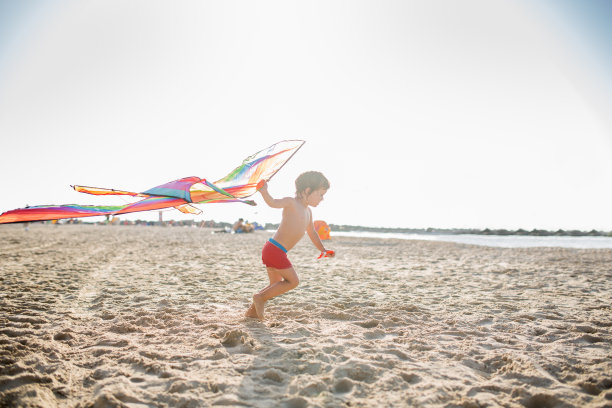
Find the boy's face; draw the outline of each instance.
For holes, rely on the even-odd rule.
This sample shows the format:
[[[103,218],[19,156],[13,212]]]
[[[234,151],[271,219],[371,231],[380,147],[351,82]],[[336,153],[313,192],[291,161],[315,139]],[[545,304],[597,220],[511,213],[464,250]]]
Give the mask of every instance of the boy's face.
[[[324,196],[328,189],[320,188],[309,193],[306,198],[307,199],[307,203],[309,206],[316,207],[324,198]]]

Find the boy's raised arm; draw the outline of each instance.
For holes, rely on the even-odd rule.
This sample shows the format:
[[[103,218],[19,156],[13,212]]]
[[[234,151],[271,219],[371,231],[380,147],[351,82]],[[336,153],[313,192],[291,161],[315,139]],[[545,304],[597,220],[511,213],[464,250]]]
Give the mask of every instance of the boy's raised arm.
[[[276,199],[271,196],[268,191],[267,186],[267,182],[264,182],[262,186],[260,187],[259,192],[262,196],[267,205],[273,208],[284,208],[292,203],[292,198],[287,197],[280,199]]]

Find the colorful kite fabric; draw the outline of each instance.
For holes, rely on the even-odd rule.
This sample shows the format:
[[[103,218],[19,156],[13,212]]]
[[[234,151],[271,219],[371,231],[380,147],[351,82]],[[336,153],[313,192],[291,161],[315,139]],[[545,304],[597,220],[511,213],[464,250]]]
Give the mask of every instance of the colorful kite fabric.
[[[76,191],[94,195],[120,195],[144,198],[134,203],[122,206],[90,206],[78,205],[36,206],[8,211],[0,215],[0,224],[9,223],[98,216],[115,215],[173,207],[185,213],[200,214],[200,210],[190,204],[241,202],[250,205],[256,205],[254,201],[244,199],[256,193],[262,182],[270,180],[301,147],[305,142],[301,140],[290,140],[277,143],[245,159],[243,163],[223,178],[213,183],[197,177],[187,177],[157,186],[141,193],[85,186],[72,186]]]

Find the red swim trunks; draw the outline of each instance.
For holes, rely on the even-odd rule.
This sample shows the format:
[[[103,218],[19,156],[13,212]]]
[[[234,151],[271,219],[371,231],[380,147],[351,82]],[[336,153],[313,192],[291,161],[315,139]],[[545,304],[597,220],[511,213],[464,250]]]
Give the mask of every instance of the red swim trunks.
[[[280,244],[272,239],[268,240],[262,250],[262,263],[268,267],[279,269],[287,269],[293,267],[287,256],[285,248]]]

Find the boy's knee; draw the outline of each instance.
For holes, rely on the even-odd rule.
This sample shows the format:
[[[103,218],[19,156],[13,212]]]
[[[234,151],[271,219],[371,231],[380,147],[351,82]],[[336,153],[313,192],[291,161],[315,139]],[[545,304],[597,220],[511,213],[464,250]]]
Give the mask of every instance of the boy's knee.
[[[295,279],[290,282],[292,286],[292,289],[297,287],[299,284],[300,283],[299,278],[296,277]]]

